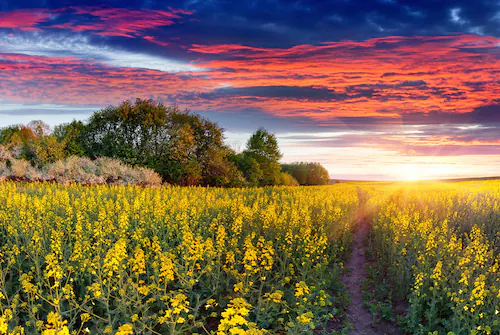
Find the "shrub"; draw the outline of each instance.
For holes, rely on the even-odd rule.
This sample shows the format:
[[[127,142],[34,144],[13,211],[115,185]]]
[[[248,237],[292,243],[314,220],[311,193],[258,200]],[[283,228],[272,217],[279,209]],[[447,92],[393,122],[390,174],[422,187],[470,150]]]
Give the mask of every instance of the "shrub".
[[[32,166],[28,161],[20,159],[14,159],[10,161],[10,165],[9,172],[10,172],[7,178],[12,179],[26,181],[39,181],[43,180],[42,173],[37,168]]]
[[[157,186],[162,184],[162,179],[160,175],[152,169],[148,168],[140,167],[136,168],[135,167],[137,182],[138,180],[140,184],[145,185]]]
[[[0,146],[0,161],[4,161],[2,162],[8,161],[13,158],[11,153],[5,146],[1,145]]]
[[[299,186],[299,184],[297,180],[291,175],[290,174],[285,172],[281,172],[279,176],[279,185],[286,186]]]
[[[297,162],[299,163],[285,164],[282,165],[282,171],[289,173],[298,181],[300,185],[328,185],[330,180],[328,172],[322,165],[318,163],[304,162]]]
[[[143,185],[150,186],[161,185],[162,181],[160,176],[151,169],[139,167],[133,167],[123,164],[118,159],[104,158],[99,158],[94,160],[84,157],[73,156],[66,159],[58,161],[49,165],[46,169],[46,180],[53,180],[59,183],[67,184],[73,182],[86,185],[99,184]]]
[[[58,161],[47,166],[45,175],[47,180],[53,180],[59,183],[68,184],[73,182],[85,185],[101,184],[105,184],[106,182],[105,178],[97,175],[97,165],[90,159],[81,157],[73,156],[66,159]]]
[[[9,175],[10,171],[5,161],[1,161],[0,159],[0,181],[2,181],[6,179]]]

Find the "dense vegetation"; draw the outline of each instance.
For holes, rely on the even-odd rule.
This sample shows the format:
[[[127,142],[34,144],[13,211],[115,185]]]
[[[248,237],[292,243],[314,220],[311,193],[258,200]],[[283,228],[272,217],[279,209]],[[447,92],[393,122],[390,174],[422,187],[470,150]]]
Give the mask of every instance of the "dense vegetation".
[[[286,173],[288,173],[295,178],[300,185],[325,185],[329,183],[329,176],[328,172],[321,164],[317,163],[299,162],[301,163],[285,164],[282,165],[282,170]]]
[[[246,149],[238,154],[224,143],[224,130],[217,124],[189,111],[182,111],[176,106],[166,106],[158,101],[137,99],[133,102],[126,101],[117,106],[110,106],[94,113],[87,122],[75,121],[57,126],[52,130],[41,121],[33,121],[26,125],[17,125],[6,127],[0,130],[0,162],[6,171],[3,176],[12,179],[20,178],[18,174],[8,171],[12,159],[21,159],[29,162],[31,170],[38,169],[38,174],[29,172],[22,174],[26,178],[31,175],[42,177],[33,179],[51,179],[46,172],[50,165],[72,156],[87,157],[93,160],[102,157],[118,159],[127,167],[144,167],[154,170],[168,183],[187,186],[194,185],[229,187],[283,185],[320,185],[328,182],[328,174],[324,168],[321,176],[317,175],[317,169],[307,169],[296,175],[305,180],[298,182],[294,174],[282,169],[279,163],[282,156],[275,136],[262,128],[256,131],[248,141]],[[94,170],[90,167],[86,173],[90,174]]]
[[[355,187],[348,185],[307,188],[292,187],[235,189],[179,187],[146,188],[126,186],[66,186],[44,183],[24,184],[5,182],[0,184],[0,334],[112,334],[116,335],[151,334],[263,334],[270,329],[273,333],[314,334],[326,329],[328,320],[339,319],[347,300],[339,280],[344,254],[350,242],[351,218],[356,209],[358,200]]]
[[[403,334],[444,335],[499,333],[500,283],[500,181],[438,184],[340,184],[328,187],[275,187],[243,189],[115,186],[67,186],[45,183],[0,183],[0,334],[167,334],[312,334],[333,332],[331,325],[344,321],[349,294],[343,290],[340,278],[351,245],[352,231],[357,229],[360,218],[366,217],[371,225],[368,250],[374,261],[366,264],[370,280],[363,282],[366,305],[373,314],[373,321],[397,321]]]
[[[405,302],[406,312],[400,322],[403,332],[411,334],[500,334],[500,324],[498,320],[500,303],[500,181],[420,185],[416,187],[404,187],[372,188],[370,201],[375,213],[372,229],[372,249],[376,263],[371,271],[375,282],[373,299],[378,302],[377,312],[384,312],[383,303]],[[386,312],[383,317],[395,322],[394,315]]]

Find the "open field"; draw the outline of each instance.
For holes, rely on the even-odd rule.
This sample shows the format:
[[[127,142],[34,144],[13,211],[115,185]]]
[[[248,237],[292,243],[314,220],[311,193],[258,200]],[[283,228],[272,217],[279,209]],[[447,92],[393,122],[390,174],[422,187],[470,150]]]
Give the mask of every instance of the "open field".
[[[344,183],[321,187],[287,187],[232,189],[181,187],[146,188],[127,186],[66,186],[44,183],[21,184],[10,182],[0,182],[0,334],[264,334],[327,334],[338,333],[369,334],[500,334],[498,319],[500,307],[499,263],[500,231],[500,181],[471,181],[456,183]]]

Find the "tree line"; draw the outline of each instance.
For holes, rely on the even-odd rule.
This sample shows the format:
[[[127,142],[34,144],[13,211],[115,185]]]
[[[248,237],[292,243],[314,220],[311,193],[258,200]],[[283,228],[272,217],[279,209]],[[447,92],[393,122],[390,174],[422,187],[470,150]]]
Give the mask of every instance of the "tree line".
[[[25,125],[13,125],[0,129],[0,160],[5,156],[26,160],[34,167],[40,168],[72,156],[86,157],[93,160],[103,157],[115,158],[130,166],[146,167],[155,170],[167,183],[187,186],[194,185],[230,187],[284,185],[323,185],[329,182],[328,171],[318,163],[307,163],[279,164],[282,157],[275,135],[262,128],[256,131],[247,142],[245,150],[238,153],[224,143],[224,129],[216,123],[188,110],[180,110],[176,105],[168,106],[158,101],[138,99],[134,101],[125,101],[117,106],[110,106],[96,112],[85,122],[75,120],[69,123],[61,124],[52,129],[42,121],[33,121]]]

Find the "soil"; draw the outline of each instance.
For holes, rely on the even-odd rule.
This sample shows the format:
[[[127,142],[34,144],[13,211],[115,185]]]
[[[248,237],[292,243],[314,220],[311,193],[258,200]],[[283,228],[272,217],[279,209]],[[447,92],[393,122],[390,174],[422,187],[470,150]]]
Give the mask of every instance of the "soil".
[[[353,329],[349,333],[353,335],[395,335],[399,334],[395,326],[390,323],[385,321],[372,325],[372,314],[364,307],[363,303],[362,282],[368,278],[365,269],[367,261],[365,255],[365,242],[370,228],[368,219],[362,214],[357,218],[358,224],[357,230],[353,235],[353,240],[352,253],[347,265],[347,271],[343,278],[344,285],[349,294],[351,301],[347,309],[348,317],[348,321],[353,325]]]

